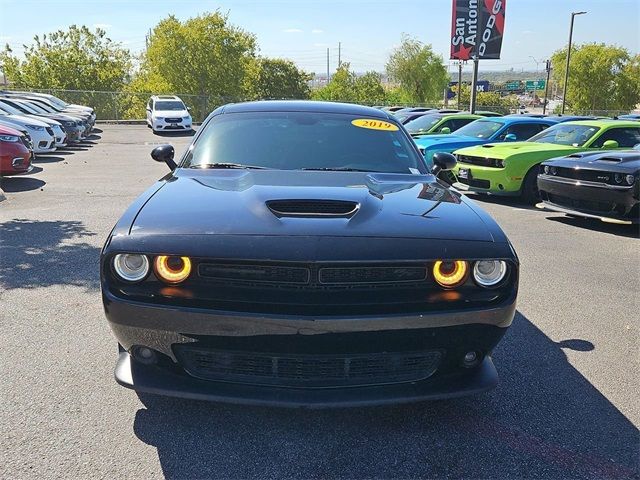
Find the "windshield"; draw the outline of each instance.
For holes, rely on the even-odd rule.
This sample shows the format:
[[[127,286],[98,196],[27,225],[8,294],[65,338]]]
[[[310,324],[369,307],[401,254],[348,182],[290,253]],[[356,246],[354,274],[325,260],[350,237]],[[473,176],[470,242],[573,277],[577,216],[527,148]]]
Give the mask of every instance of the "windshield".
[[[526,141],[542,143],[548,143],[573,146],[574,147],[582,147],[600,128],[586,125],[578,125],[563,123],[551,127],[534,136]]]
[[[416,153],[410,139],[392,122],[349,115],[308,112],[249,112],[241,113],[222,114],[215,117],[206,125],[180,166],[187,167],[204,167],[216,164],[238,165],[287,170],[346,170],[397,173],[426,173],[423,158]]]
[[[472,122],[457,130],[455,135],[460,135],[477,138],[484,139],[490,138],[493,134],[499,130],[504,124],[499,122],[484,120],[478,120]]]
[[[14,108],[1,102],[0,103],[0,110],[1,110],[7,113],[17,115],[21,115],[24,113]]]
[[[60,108],[64,108],[68,106],[69,104],[60,99],[56,97],[48,97],[49,101]]]
[[[442,116],[438,115],[424,115],[408,122],[405,127],[409,133],[426,133],[442,119]]]
[[[155,101],[155,110],[162,111],[178,111],[186,109],[184,105],[181,101]]]
[[[19,105],[26,110],[31,113],[51,113],[36,105],[26,102],[19,102]]]

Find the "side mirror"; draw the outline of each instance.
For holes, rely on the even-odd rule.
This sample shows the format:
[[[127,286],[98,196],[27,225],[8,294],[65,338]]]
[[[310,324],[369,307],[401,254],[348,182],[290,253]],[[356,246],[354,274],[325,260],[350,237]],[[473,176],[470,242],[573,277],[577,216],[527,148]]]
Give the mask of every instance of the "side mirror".
[[[147,106],[146,109],[147,112],[151,112],[151,108]]]
[[[175,151],[173,146],[169,144],[165,144],[154,148],[151,152],[151,156],[155,161],[159,162],[163,162],[167,164],[172,171],[176,169],[177,165],[174,160]]]
[[[508,142],[513,141],[517,141],[517,138],[515,134],[511,133],[509,134],[507,134],[504,138],[505,141]]]
[[[450,153],[442,152],[435,152],[432,158],[433,166],[431,172],[432,174],[437,175],[441,171],[447,171],[452,169],[456,166],[457,162],[455,156]]]
[[[443,134],[449,134],[451,133],[451,129],[448,127],[444,127],[440,129],[440,133]]]
[[[191,110],[191,108],[190,107],[186,107],[186,110],[190,112]]]
[[[614,149],[619,148],[619,145],[617,141],[613,140],[608,140],[604,142],[602,146],[602,149]]]

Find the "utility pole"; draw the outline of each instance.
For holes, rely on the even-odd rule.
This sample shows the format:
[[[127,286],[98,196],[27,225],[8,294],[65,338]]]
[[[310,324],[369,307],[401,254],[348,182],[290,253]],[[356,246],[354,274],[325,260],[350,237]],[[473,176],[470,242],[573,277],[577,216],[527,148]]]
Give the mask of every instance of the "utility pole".
[[[341,42],[339,42],[338,47],[338,68],[342,67],[341,66]]]
[[[330,73],[329,56],[329,48],[327,48],[327,84],[329,83],[330,77]]]
[[[572,36],[574,24],[574,16],[579,15],[586,14],[586,11],[582,11],[578,12],[572,12],[571,16],[568,47],[566,59],[564,87],[563,97],[561,110],[561,114],[564,114],[565,110],[565,106],[568,89],[569,73],[570,58],[572,42]]]
[[[479,61],[478,57],[474,54],[473,61],[473,70],[471,90],[470,101],[470,113],[475,113],[476,106],[477,90],[478,69],[479,65]]]
[[[543,115],[546,114],[547,103],[548,101],[548,96],[549,84],[551,68],[551,64],[550,60],[546,60],[546,70],[547,74],[546,76],[545,91],[543,107]]]
[[[461,109],[461,105],[462,83],[462,63],[461,59],[458,63],[458,75],[457,96],[457,109],[459,110]]]

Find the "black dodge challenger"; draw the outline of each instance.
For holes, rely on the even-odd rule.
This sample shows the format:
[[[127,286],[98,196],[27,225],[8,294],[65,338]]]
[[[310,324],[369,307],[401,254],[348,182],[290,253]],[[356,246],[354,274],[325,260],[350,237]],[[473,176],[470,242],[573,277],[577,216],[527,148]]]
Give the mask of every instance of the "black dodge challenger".
[[[636,224],[640,222],[640,150],[628,151],[584,152],[546,161],[541,164],[538,179],[538,187],[542,201],[538,206],[540,208],[576,216],[599,219],[605,222],[623,224]]]
[[[121,385],[143,392],[238,403],[299,406],[331,406],[380,404],[459,396],[485,391],[497,385],[497,374],[490,354],[514,319],[518,286],[518,259],[508,239],[492,218],[466,198],[437,181],[404,128],[386,112],[356,105],[297,101],[266,101],[220,106],[204,122],[184,155],[175,162],[171,145],[155,147],[151,157],[168,165],[171,171],[135,200],[114,227],[100,256],[102,293],[106,316],[120,348],[114,377]],[[456,162],[449,154],[435,154],[434,169],[451,168]]]

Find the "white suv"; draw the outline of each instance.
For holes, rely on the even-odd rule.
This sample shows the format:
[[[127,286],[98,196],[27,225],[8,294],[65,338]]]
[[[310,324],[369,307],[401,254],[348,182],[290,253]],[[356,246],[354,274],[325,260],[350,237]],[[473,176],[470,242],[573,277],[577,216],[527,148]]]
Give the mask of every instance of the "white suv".
[[[146,110],[147,122],[148,126],[155,132],[164,131],[192,131],[192,118],[187,108],[183,102],[179,97],[171,95],[154,95],[149,99]]]

